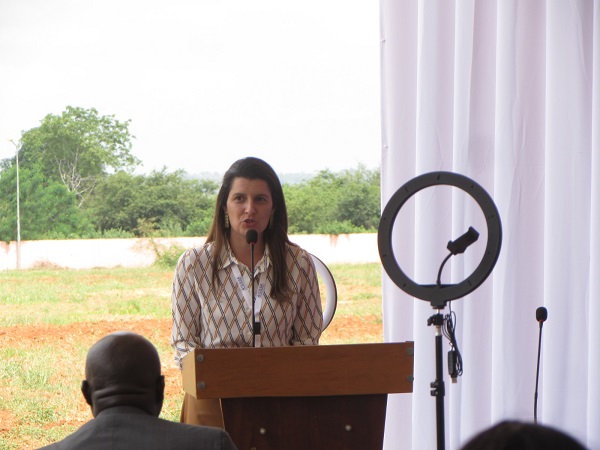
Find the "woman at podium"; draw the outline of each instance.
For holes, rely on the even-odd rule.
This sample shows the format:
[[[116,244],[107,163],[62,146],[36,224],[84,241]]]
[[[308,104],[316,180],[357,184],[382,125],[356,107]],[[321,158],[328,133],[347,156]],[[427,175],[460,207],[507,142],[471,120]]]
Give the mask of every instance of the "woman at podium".
[[[181,368],[181,360],[189,352],[197,348],[263,347],[300,345],[317,345],[322,331],[322,307],[316,271],[309,253],[289,240],[287,211],[282,188],[278,177],[269,164],[259,158],[247,157],[234,162],[225,174],[217,198],[213,221],[204,245],[187,250],[179,259],[174,275],[172,291],[172,309],[173,319],[171,344],[175,352],[175,360]],[[219,399],[197,399],[186,393],[183,404],[181,422],[224,427]]]

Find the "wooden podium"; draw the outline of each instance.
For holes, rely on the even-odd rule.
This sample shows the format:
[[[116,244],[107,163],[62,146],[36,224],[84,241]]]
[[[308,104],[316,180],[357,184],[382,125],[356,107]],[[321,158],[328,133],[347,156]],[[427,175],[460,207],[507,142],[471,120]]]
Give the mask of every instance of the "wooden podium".
[[[352,449],[369,450],[382,449],[388,393],[412,393],[413,357],[414,343],[395,343],[254,348],[196,349],[183,359],[183,389],[196,398],[221,398],[225,426],[239,450]]]

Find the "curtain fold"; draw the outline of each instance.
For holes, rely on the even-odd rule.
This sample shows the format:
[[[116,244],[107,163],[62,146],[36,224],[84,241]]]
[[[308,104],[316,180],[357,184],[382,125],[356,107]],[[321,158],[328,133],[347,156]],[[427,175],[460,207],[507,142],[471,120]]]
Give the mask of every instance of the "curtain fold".
[[[500,256],[491,276],[470,295],[452,302],[441,312],[456,312],[456,333],[464,364],[464,374],[453,384],[447,375],[447,340],[444,344],[446,448],[456,449],[474,434],[503,419],[533,420],[534,396],[539,326],[534,315],[537,307],[548,308],[548,320],[544,323],[537,420],[574,435],[590,448],[600,448],[600,388],[594,377],[600,369],[600,330],[594,319],[600,316],[600,48],[600,2],[590,0],[468,1],[441,2],[381,0],[382,206],[405,183],[424,172],[451,171],[467,176],[483,187],[495,201],[502,222],[503,240]],[[393,228],[393,251],[404,272],[421,284],[429,283],[446,251],[445,245],[474,225],[481,238],[462,255],[454,256],[443,271],[448,282],[459,283],[477,266],[488,234],[477,205],[455,187],[441,186],[422,190],[403,206]],[[429,386],[435,378],[434,330],[426,321],[435,312],[428,302],[408,296],[383,272],[384,337],[388,341],[415,340],[415,378],[413,394],[389,396],[385,449],[436,448],[436,405]]]

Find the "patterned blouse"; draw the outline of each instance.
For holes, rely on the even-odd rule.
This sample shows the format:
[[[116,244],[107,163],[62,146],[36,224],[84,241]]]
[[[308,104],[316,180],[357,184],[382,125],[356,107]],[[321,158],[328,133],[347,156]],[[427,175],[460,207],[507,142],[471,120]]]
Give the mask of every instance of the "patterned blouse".
[[[175,351],[175,361],[181,367],[181,359],[195,348],[219,348],[252,346],[253,338],[252,329],[251,270],[236,259],[227,242],[220,256],[218,275],[219,283],[212,283],[213,242],[188,250],[180,258],[175,271],[172,292],[172,308],[173,320],[171,344]],[[268,245],[262,258],[255,266],[255,316],[261,324],[261,333],[254,337],[256,347],[303,345],[317,345],[322,329],[322,307],[316,271],[310,254],[299,247],[286,244],[286,258],[288,282],[294,293],[292,297],[282,302],[270,298],[273,272]]]

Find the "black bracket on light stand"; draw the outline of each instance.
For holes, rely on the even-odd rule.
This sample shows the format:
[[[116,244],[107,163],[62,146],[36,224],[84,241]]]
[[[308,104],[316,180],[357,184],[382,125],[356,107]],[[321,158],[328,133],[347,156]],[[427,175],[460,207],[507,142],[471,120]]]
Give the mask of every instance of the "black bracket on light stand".
[[[378,245],[382,265],[393,282],[406,293],[419,299],[429,301],[437,313],[428,319],[428,326],[434,325],[436,329],[435,343],[436,351],[436,379],[431,385],[431,395],[436,397],[437,450],[444,450],[445,446],[444,404],[445,388],[443,377],[442,327],[444,323],[444,317],[441,313],[448,301],[464,297],[481,285],[490,274],[497,261],[500,251],[502,233],[500,219],[496,206],[487,192],[477,183],[465,176],[450,172],[432,172],[414,178],[398,189],[388,202],[382,214],[378,231]],[[460,283],[445,285],[440,284],[422,285],[416,283],[402,271],[394,255],[392,244],[392,232],[396,216],[408,199],[424,188],[438,185],[448,185],[458,187],[473,197],[483,212],[487,224],[488,238],[483,257],[473,273]],[[447,247],[455,255],[451,245],[459,242],[460,238]]]

